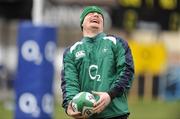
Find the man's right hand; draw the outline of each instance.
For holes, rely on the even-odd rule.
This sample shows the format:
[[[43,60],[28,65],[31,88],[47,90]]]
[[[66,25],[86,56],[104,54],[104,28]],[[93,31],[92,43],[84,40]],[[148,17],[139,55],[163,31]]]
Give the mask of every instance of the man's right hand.
[[[75,119],[85,119],[87,118],[80,113],[82,112],[74,112],[72,108],[71,102],[70,102],[67,109],[67,114]]]

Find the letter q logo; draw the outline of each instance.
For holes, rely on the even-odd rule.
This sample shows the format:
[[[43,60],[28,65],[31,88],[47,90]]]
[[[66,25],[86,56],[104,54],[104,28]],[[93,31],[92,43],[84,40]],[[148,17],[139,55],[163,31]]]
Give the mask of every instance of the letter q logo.
[[[33,117],[39,117],[40,113],[40,110],[37,104],[37,102],[36,98],[33,94],[29,93],[24,93],[24,94],[20,96],[19,102],[19,106],[21,110],[25,113],[30,114],[32,114]]]
[[[24,59],[28,61],[33,61],[34,63],[39,65],[42,61],[42,56],[40,52],[39,46],[38,45],[35,41],[31,40],[29,40],[25,42],[22,46],[21,52]]]

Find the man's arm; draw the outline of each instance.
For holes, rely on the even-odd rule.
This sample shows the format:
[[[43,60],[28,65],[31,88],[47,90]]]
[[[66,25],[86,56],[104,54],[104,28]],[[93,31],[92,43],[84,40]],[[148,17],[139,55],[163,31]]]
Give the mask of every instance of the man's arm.
[[[63,100],[62,105],[65,109],[67,112],[68,105],[69,103],[76,94],[79,93],[80,89],[80,86],[78,80],[78,75],[77,70],[74,63],[73,56],[71,52],[70,53],[68,48],[67,51],[66,49],[63,55],[63,68],[61,74],[61,87],[63,95]]]
[[[127,42],[119,38],[116,38],[117,42],[116,43],[114,53],[115,51],[116,67],[117,72],[118,76],[117,79],[113,84],[111,88],[108,92],[111,98],[111,100],[118,96],[121,96],[124,92],[128,92],[131,86],[133,78],[134,78],[134,65],[132,56],[131,51],[129,47]]]

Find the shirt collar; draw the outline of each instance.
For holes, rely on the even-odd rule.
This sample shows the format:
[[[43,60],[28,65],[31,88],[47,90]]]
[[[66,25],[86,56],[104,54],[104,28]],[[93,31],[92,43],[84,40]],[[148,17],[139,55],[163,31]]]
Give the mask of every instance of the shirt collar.
[[[100,33],[93,37],[83,37],[83,41],[93,41],[97,40],[102,37],[107,35],[103,32]]]

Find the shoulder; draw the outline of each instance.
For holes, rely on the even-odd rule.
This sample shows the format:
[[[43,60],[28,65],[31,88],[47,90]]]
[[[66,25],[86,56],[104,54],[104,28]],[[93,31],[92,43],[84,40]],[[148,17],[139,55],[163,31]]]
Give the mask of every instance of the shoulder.
[[[108,35],[104,37],[105,40],[109,40],[115,44],[116,46],[118,44],[127,45],[127,41],[122,38],[122,37],[115,35]]]
[[[64,59],[66,55],[67,55],[70,50],[70,47],[69,47],[65,48],[65,49],[63,53],[63,59]]]
[[[83,44],[83,42],[81,41],[77,41],[79,42],[76,42],[72,45],[68,47],[64,50],[64,54],[71,53],[79,46]]]
[[[70,53],[71,53],[79,46],[83,44],[83,42],[81,41],[79,41],[75,43],[69,48]]]
[[[74,50],[76,50],[79,46],[83,44],[83,42],[81,41],[77,41],[79,42],[76,42],[72,45],[68,47],[64,50],[63,57],[67,56],[68,54],[72,54]]]

